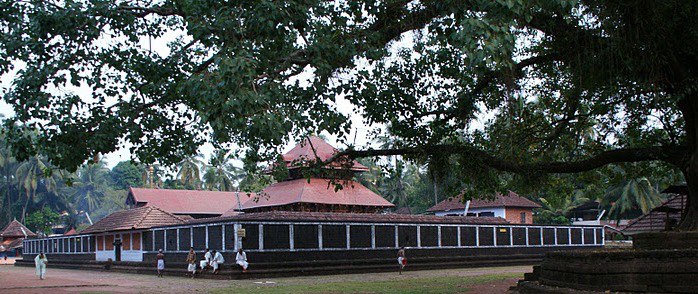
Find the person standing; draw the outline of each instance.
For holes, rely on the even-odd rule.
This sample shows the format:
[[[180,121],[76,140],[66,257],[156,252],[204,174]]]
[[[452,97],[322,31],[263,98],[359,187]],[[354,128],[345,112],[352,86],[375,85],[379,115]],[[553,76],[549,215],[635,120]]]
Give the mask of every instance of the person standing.
[[[405,247],[401,247],[399,251],[398,252],[398,256],[397,260],[399,265],[399,274],[401,275],[403,270],[407,263],[407,260],[405,254]]]
[[[186,261],[188,265],[188,271],[191,272],[192,279],[193,279],[196,273],[197,266],[196,263],[197,261],[195,252],[193,247],[191,247],[188,255]]]
[[[165,256],[162,249],[159,249],[158,252],[157,256],[156,254],[157,265],[157,269],[158,277],[162,277],[165,269],[165,259],[164,261]]]
[[[249,265],[247,261],[246,253],[240,248],[237,253],[236,256],[236,264],[237,264],[242,267],[243,271],[243,273],[246,273]]]
[[[210,265],[212,256],[211,255],[210,251],[209,253],[209,248],[206,248],[205,251],[204,255],[204,259],[200,261],[200,266],[202,270],[202,272],[206,271],[207,267]]]
[[[36,275],[43,281],[45,277],[48,260],[46,256],[43,252],[40,252],[34,259],[36,271]]]
[[[213,273],[216,274],[219,272],[219,268],[224,262],[225,261],[223,255],[219,252],[214,250],[212,265],[213,269]]]

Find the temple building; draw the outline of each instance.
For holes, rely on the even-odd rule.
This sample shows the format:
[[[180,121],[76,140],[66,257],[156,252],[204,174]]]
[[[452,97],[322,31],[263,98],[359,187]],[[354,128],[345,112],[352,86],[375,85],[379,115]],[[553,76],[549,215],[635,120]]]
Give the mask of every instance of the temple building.
[[[299,144],[282,156],[290,175],[286,180],[272,184],[256,195],[248,198],[243,204],[242,211],[247,212],[279,211],[331,212],[375,213],[395,206],[394,205],[358,182],[352,180],[354,174],[367,171],[367,167],[353,160],[338,160],[326,165],[318,172],[307,178],[302,175],[301,169],[312,162],[327,161],[340,152],[321,138],[313,136]],[[335,184],[339,184],[343,187],[337,190]]]
[[[130,188],[126,201],[127,207],[132,208],[151,206],[157,207],[167,212],[185,219],[195,219],[213,217],[217,217],[237,206],[237,198],[235,192],[229,192],[198,190],[149,189],[147,188]],[[254,195],[254,193],[244,193],[246,194]],[[241,198],[243,193],[240,193]]]
[[[15,219],[6,226],[0,233],[0,253],[4,253],[5,256],[21,256],[23,247],[23,240],[29,238],[33,238],[37,237],[37,235]]]

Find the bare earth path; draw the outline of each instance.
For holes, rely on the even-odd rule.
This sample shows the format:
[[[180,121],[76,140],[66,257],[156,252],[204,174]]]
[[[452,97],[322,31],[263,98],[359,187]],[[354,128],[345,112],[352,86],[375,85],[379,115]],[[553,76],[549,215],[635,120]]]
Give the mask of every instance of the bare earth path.
[[[459,277],[471,277],[495,274],[508,274],[515,276],[523,277],[523,273],[531,271],[531,266],[503,267],[417,271],[408,271],[399,276],[395,273],[380,273],[280,278],[275,278],[256,280],[223,280],[191,279],[183,277],[168,277],[158,278],[154,275],[142,275],[108,272],[56,269],[48,269],[46,280],[40,280],[35,276],[33,268],[9,266],[0,266],[0,290],[1,294],[26,293],[112,293],[205,293],[213,289],[226,287],[243,288],[258,287],[262,284],[266,287],[275,287],[289,285],[303,285],[359,281],[382,281],[446,276]],[[467,293],[505,293],[509,287],[515,284],[518,278],[509,278],[498,282],[475,285]]]

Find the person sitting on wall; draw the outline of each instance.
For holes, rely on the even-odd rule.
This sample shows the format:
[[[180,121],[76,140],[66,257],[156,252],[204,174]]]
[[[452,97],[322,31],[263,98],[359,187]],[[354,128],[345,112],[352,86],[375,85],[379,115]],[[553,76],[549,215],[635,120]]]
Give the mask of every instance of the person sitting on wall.
[[[247,261],[246,253],[244,252],[242,248],[240,248],[237,253],[236,256],[236,264],[238,264],[242,269],[243,273],[246,273],[248,268],[249,264]]]
[[[212,258],[211,253],[208,248],[205,249],[204,257],[200,262],[200,266],[202,270],[202,272],[205,272],[210,265],[211,260]]]
[[[219,273],[220,266],[221,267],[224,263],[224,258],[221,252],[214,250],[213,253],[213,262],[212,260],[213,273],[215,274]]]

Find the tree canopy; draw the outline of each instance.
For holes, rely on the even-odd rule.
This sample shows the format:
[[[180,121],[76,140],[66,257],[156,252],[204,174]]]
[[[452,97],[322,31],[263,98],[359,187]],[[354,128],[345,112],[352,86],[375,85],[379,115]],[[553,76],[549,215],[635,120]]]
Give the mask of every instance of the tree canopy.
[[[267,159],[293,136],[324,131],[344,138],[352,126],[343,101],[368,125],[386,126],[399,143],[382,150],[351,148],[342,153],[350,157],[400,155],[440,162],[459,161],[464,180],[473,187],[497,187],[499,171],[535,177],[548,173],[580,173],[617,163],[659,161],[683,171],[692,195],[684,228],[698,228],[698,119],[698,90],[696,86],[698,31],[698,3],[691,1],[594,1],[540,0],[304,1],[3,1],[0,11],[0,74],[15,73],[13,82],[2,97],[17,113],[6,121],[10,143],[20,160],[43,151],[56,165],[73,170],[98,153],[110,153],[126,142],[143,163],[174,164],[194,154],[205,141],[218,147],[233,142],[247,151],[246,160]],[[83,100],[75,94],[77,87],[89,89],[91,97]],[[37,136],[27,136],[24,127],[41,130]]]

